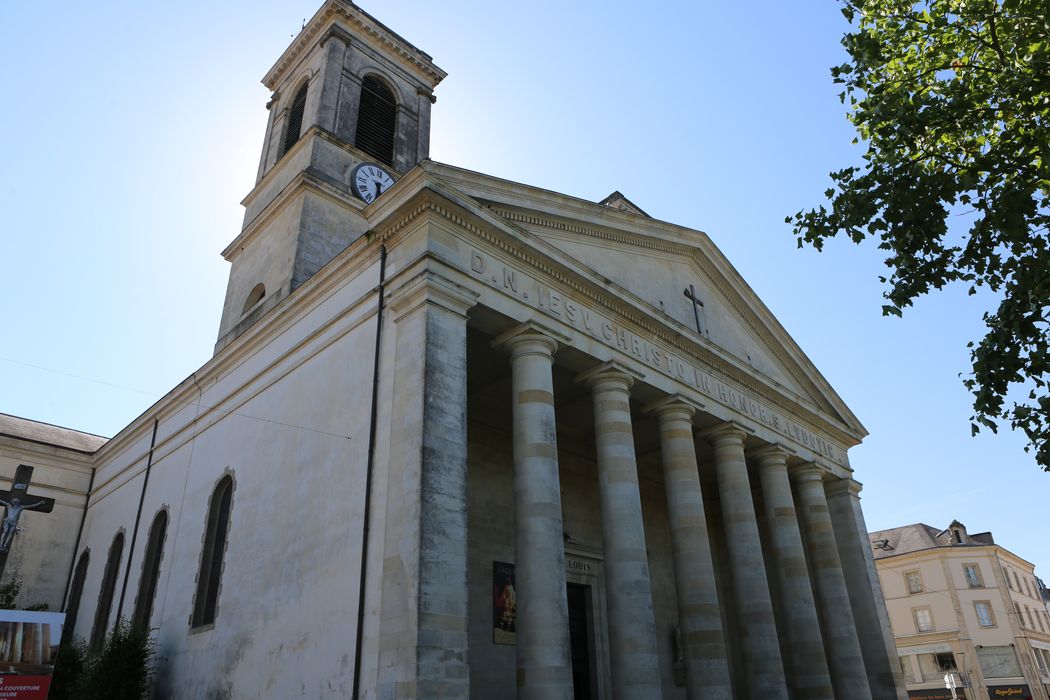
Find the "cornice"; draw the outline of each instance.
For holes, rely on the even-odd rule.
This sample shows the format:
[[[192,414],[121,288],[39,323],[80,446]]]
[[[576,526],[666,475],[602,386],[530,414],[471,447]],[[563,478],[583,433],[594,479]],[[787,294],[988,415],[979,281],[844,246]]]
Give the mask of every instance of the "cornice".
[[[426,54],[415,47],[352,4],[343,0],[329,0],[311,19],[264,77],[262,82],[270,91],[274,90],[284,75],[323,37],[333,22],[341,20],[372,41],[380,44],[403,62],[427,78],[433,88],[448,74],[435,65]]]
[[[819,424],[821,432],[830,433],[837,440],[851,447],[860,439],[846,426],[804,404],[732,365],[728,360],[689,336],[669,326],[668,320],[658,318],[642,309],[640,300],[633,303],[604,294],[598,281],[577,270],[573,270],[538,252],[519,236],[532,237],[527,231],[516,229],[518,236],[508,236],[493,227],[476,223],[453,209],[454,203],[446,204],[438,198],[443,196],[434,190],[435,196],[423,197],[411,208],[376,226],[374,231],[382,242],[386,242],[426,213],[436,215],[476,236],[504,253],[570,289],[610,313],[627,320],[676,350],[685,358],[692,358],[713,372],[788,412],[810,430]],[[817,421],[801,419],[799,413],[813,417]],[[488,208],[491,216],[499,215]],[[512,224],[501,219],[508,227]]]

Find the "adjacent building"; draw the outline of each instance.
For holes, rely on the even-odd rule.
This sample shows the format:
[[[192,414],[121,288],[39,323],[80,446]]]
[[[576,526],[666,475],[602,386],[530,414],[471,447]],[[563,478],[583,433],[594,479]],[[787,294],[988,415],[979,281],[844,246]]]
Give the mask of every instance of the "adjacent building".
[[[917,700],[934,700],[953,697],[946,687],[945,676],[950,674],[959,687],[958,696],[972,699],[1003,698],[1047,700],[1050,696],[1050,620],[1042,587],[1034,574],[1034,565],[994,542],[991,532],[969,534],[963,524],[955,520],[944,530],[920,523],[869,534],[908,697]]]

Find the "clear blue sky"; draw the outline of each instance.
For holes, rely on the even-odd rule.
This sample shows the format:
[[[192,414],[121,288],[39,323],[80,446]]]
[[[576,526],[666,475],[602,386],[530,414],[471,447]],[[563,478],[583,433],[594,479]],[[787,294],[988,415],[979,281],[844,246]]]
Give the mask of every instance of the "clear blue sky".
[[[820,203],[829,172],[860,158],[827,68],[845,60],[838,42],[846,27],[835,2],[670,3],[653,6],[626,2],[436,3],[416,1],[363,4],[365,9],[434,57],[450,76],[436,89],[431,154],[434,159],[593,200],[619,189],[653,216],[708,232],[872,433],[852,454],[870,530],[922,521],[942,527],[958,517],[974,532],[992,530],[1000,543],[1039,565],[1050,567],[1050,545],[1033,530],[1048,484],[1016,434],[969,436],[970,402],[958,376],[969,368],[965,342],[980,333],[979,313],[990,300],[951,290],[923,300],[901,320],[880,316],[882,259],[875,248],[834,241],[823,254],[797,248],[784,216]],[[319,3],[314,0],[149,3],[113,2],[2,3],[0,63],[6,66],[6,106],[0,113],[4,147],[0,176],[2,340],[0,344],[0,411],[111,436],[211,356],[229,268],[219,253],[241,228],[241,199],[253,185],[265,123],[268,91],[258,82]]]

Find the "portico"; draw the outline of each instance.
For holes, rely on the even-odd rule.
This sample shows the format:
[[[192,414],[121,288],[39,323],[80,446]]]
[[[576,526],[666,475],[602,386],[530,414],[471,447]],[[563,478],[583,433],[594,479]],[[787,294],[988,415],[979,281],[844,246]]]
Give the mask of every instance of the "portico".
[[[853,697],[895,698],[894,687],[870,688],[861,639],[882,639],[881,627],[863,628],[871,614],[853,614],[845,580],[865,582],[868,571],[845,573],[837,551],[864,543],[835,540],[824,492],[853,482],[847,459],[848,433],[825,412],[786,400],[780,385],[745,367],[669,317],[642,314],[633,296],[587,279],[589,271],[558,269],[556,254],[543,261],[535,248],[513,259],[496,225],[484,231],[447,201],[415,207],[425,220],[413,226],[421,251],[441,239],[437,254],[414,262],[445,295],[455,289],[465,306],[456,323],[466,342],[443,345],[443,360],[466,368],[464,429],[467,437],[462,498],[467,502],[467,648],[452,651],[469,659],[469,694],[480,698],[515,692],[520,698],[832,698],[848,687]],[[513,630],[508,626],[506,582],[513,582]],[[388,292],[394,305],[400,293],[396,275]],[[512,579],[494,580],[495,569],[512,572]],[[717,299],[705,305],[710,317],[718,313]],[[446,357],[462,346],[463,359]]]

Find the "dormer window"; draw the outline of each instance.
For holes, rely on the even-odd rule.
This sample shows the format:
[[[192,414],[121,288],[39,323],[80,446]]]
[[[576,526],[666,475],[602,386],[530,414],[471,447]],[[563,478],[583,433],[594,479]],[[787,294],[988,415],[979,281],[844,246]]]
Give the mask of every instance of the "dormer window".
[[[381,163],[392,166],[397,122],[397,104],[394,94],[390,88],[378,78],[370,75],[365,77],[362,82],[355,140],[355,147],[367,153]]]
[[[281,157],[298,141],[301,135],[308,87],[308,83],[304,82],[296,94],[288,111],[284,142],[282,143]]]

